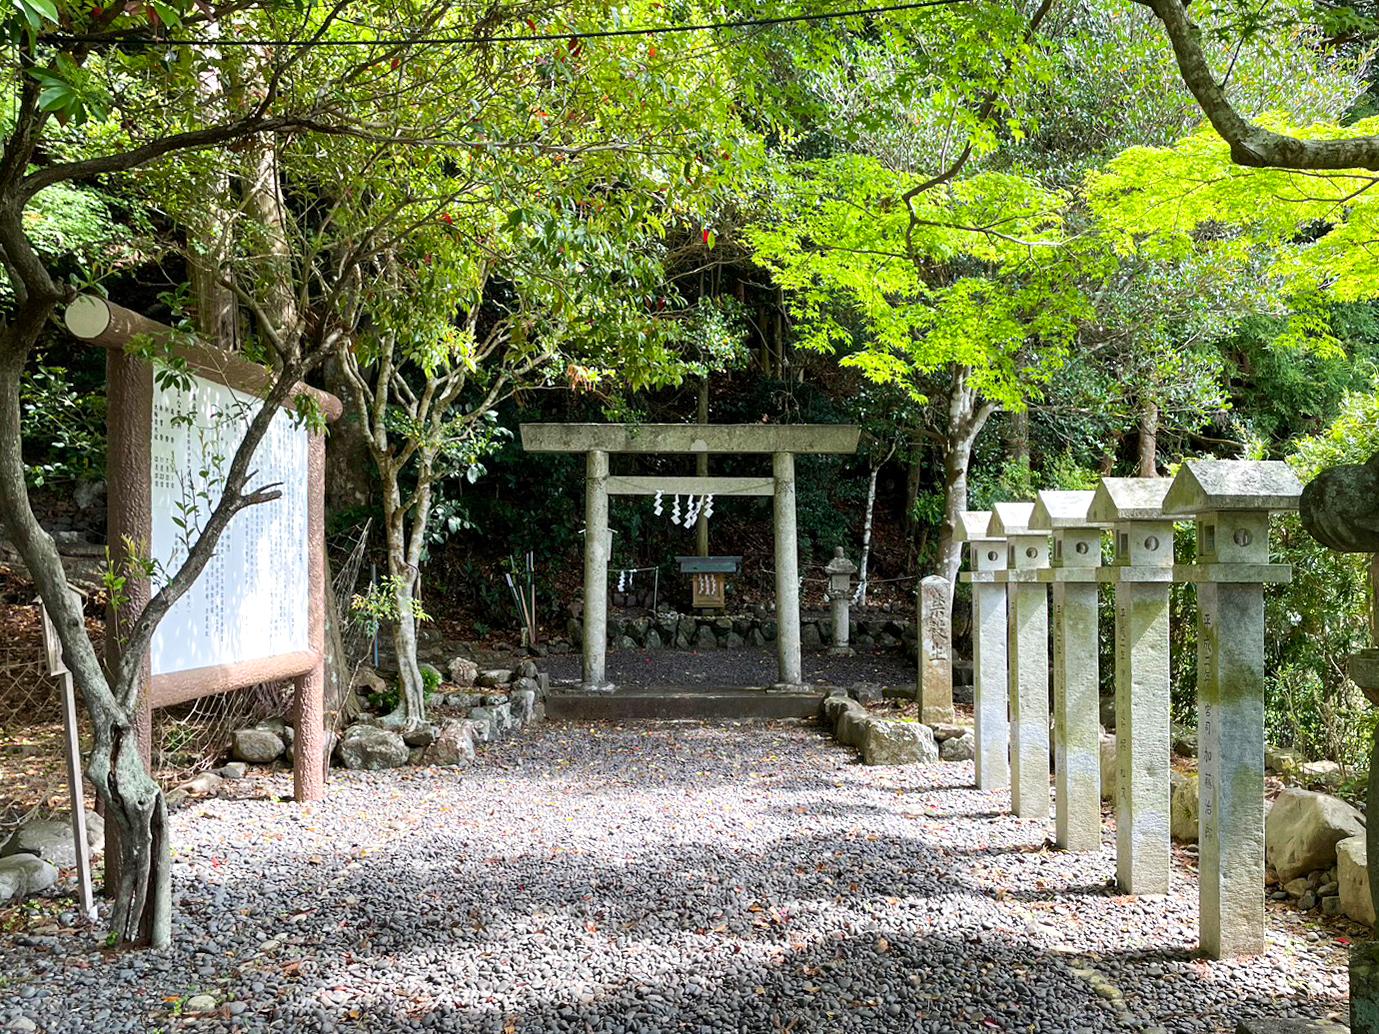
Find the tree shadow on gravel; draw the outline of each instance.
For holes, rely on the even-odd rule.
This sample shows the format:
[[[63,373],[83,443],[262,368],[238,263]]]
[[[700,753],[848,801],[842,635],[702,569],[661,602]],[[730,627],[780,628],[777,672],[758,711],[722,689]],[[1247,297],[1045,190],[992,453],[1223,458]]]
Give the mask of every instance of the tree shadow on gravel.
[[[1184,953],[1104,954],[1094,960],[1038,949],[1026,942],[1000,937],[916,936],[894,933],[851,935],[786,946],[767,959],[722,951],[689,965],[671,963],[652,972],[615,964],[587,969],[577,977],[530,981],[522,969],[509,970],[506,981],[484,973],[468,987],[446,981],[409,981],[406,988],[374,984],[346,988],[342,1001],[334,1001],[342,985],[334,973],[312,974],[299,981],[286,1000],[260,1015],[286,1022],[286,1029],[358,1031],[424,1030],[472,1034],[524,1034],[550,1031],[610,1034],[850,1032],[1041,1031],[1045,1034],[1106,1033],[1159,1024],[1170,1032],[1231,1031],[1241,1019],[1265,1016],[1317,1019],[1343,1007],[1337,998],[1313,994],[1220,996],[1211,994]],[[399,972],[416,973],[420,955],[390,960]],[[1148,965],[1159,965],[1158,977],[1144,971]]]

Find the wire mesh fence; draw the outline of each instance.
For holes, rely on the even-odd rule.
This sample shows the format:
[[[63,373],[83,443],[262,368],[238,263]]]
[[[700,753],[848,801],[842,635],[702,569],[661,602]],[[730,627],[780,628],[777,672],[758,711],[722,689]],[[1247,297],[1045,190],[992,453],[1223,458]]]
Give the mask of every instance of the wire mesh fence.
[[[35,593],[23,580],[11,574],[5,578],[0,595],[0,844],[22,823],[68,810],[60,683],[47,673],[40,607],[29,601]],[[220,764],[229,752],[233,731],[276,718],[288,718],[292,702],[291,683],[260,685],[205,697],[180,705],[155,710],[152,723],[153,775],[167,789]],[[332,567],[332,617],[337,639],[335,662],[337,687],[327,693],[326,723],[336,734],[358,711],[350,688],[354,673],[370,657],[371,637],[367,622],[349,606],[363,572],[371,527],[367,522],[336,537],[330,544]],[[89,749],[91,737],[83,706],[78,698],[79,736],[84,754]],[[88,630],[100,652],[105,629],[101,620],[88,618]],[[88,805],[95,800],[89,783],[86,790]]]
[[[41,612],[36,604],[5,602],[0,607],[0,843],[7,839],[11,831],[31,818],[46,818],[67,808],[68,789],[63,751],[64,738],[60,691],[57,680],[48,675],[41,628]],[[80,738],[89,745],[89,731],[83,720]]]

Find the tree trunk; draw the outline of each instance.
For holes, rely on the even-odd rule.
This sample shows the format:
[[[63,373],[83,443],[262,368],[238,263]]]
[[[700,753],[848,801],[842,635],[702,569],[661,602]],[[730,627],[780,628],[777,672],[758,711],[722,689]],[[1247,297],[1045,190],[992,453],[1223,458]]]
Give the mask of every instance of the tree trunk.
[[[415,574],[398,578],[394,585],[398,616],[392,633],[399,674],[399,704],[388,718],[389,723],[409,727],[418,725],[425,720],[425,685],[421,675],[417,652],[416,618],[412,609]]]
[[[948,581],[948,597],[950,605],[961,562],[961,544],[957,539],[957,530],[961,522],[961,514],[968,505],[968,469],[975,440],[995,407],[988,403],[981,403],[967,384],[967,373],[964,368],[956,373],[950,395],[948,421],[943,450],[944,484],[944,518],[939,537],[936,572]]]
[[[384,474],[385,490],[385,521],[387,528],[388,564],[397,615],[393,630],[393,642],[399,677],[399,702],[397,708],[385,719],[391,724],[410,728],[420,724],[425,719],[425,690],[417,656],[416,620],[413,608],[417,571],[408,561],[405,515],[401,510],[396,470],[390,467]]]
[[[1139,477],[1157,477],[1157,447],[1160,419],[1160,410],[1156,403],[1146,400],[1141,405],[1139,416],[1138,439],[1138,464],[1137,473]]]
[[[355,406],[348,406],[341,418],[332,425],[326,448],[326,502],[328,510],[335,513],[369,507],[373,495],[372,464],[364,427],[365,414],[361,414]],[[342,399],[351,397],[351,387],[342,367],[343,360],[333,355],[322,366],[326,389]]]
[[[858,586],[854,601],[857,606],[865,606],[868,586],[868,573],[877,486],[881,463],[871,467],[864,521],[862,548],[858,568]]]
[[[106,832],[118,855],[112,868],[114,881],[107,881],[107,892],[113,901],[112,930],[123,944],[168,947],[171,931],[170,863],[166,805],[161,789],[147,772],[139,748],[137,723],[106,720],[97,726],[96,742],[86,771],[105,805]],[[93,726],[99,722],[93,714]]]
[[[29,331],[36,340],[42,319],[25,329],[21,312],[0,344],[0,520],[28,570],[63,642],[63,660],[70,670],[93,726],[93,745],[86,770],[103,808],[111,838],[107,864],[116,871],[112,931],[121,945],[164,947],[170,942],[169,846],[166,831],[166,809],[160,789],[148,775],[139,748],[137,722],[112,691],[86,630],[80,605],[72,598],[55,544],[39,524],[28,502],[21,451],[19,385],[29,347],[18,335]]]
[[[1008,457],[1011,462],[1029,465],[1031,457],[1030,446],[1030,418],[1028,409],[1007,414],[1009,421],[1006,439]]]

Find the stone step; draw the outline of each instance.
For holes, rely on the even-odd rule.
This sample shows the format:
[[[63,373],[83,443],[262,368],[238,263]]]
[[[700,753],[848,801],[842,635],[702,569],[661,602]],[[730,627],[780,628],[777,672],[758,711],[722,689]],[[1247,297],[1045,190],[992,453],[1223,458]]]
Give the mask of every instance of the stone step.
[[[817,716],[823,696],[822,692],[778,693],[750,688],[705,688],[660,687],[619,690],[609,693],[554,692],[547,698],[547,718],[554,720],[625,722],[675,720],[747,720],[760,721]]]

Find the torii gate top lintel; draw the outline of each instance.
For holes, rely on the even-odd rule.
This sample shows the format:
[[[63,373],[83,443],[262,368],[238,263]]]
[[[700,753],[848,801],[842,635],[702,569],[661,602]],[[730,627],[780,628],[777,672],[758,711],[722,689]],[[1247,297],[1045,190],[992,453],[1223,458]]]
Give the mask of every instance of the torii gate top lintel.
[[[800,633],[798,560],[795,503],[795,454],[851,454],[857,450],[861,429],[852,425],[783,424],[561,424],[533,423],[520,425],[522,445],[529,452],[586,453],[586,495],[583,645],[584,689],[603,693],[613,688],[606,678],[606,639],[608,540],[608,500],[610,495],[644,495],[659,492],[772,496],[776,567],[778,690],[803,690]],[[669,454],[771,454],[771,477],[658,477],[609,475],[609,458],[612,453]]]
[[[520,427],[523,449],[533,452],[588,452],[660,454],[767,454],[786,453],[809,454],[850,454],[857,451],[861,429],[853,425],[803,424],[717,424],[523,423]]]

